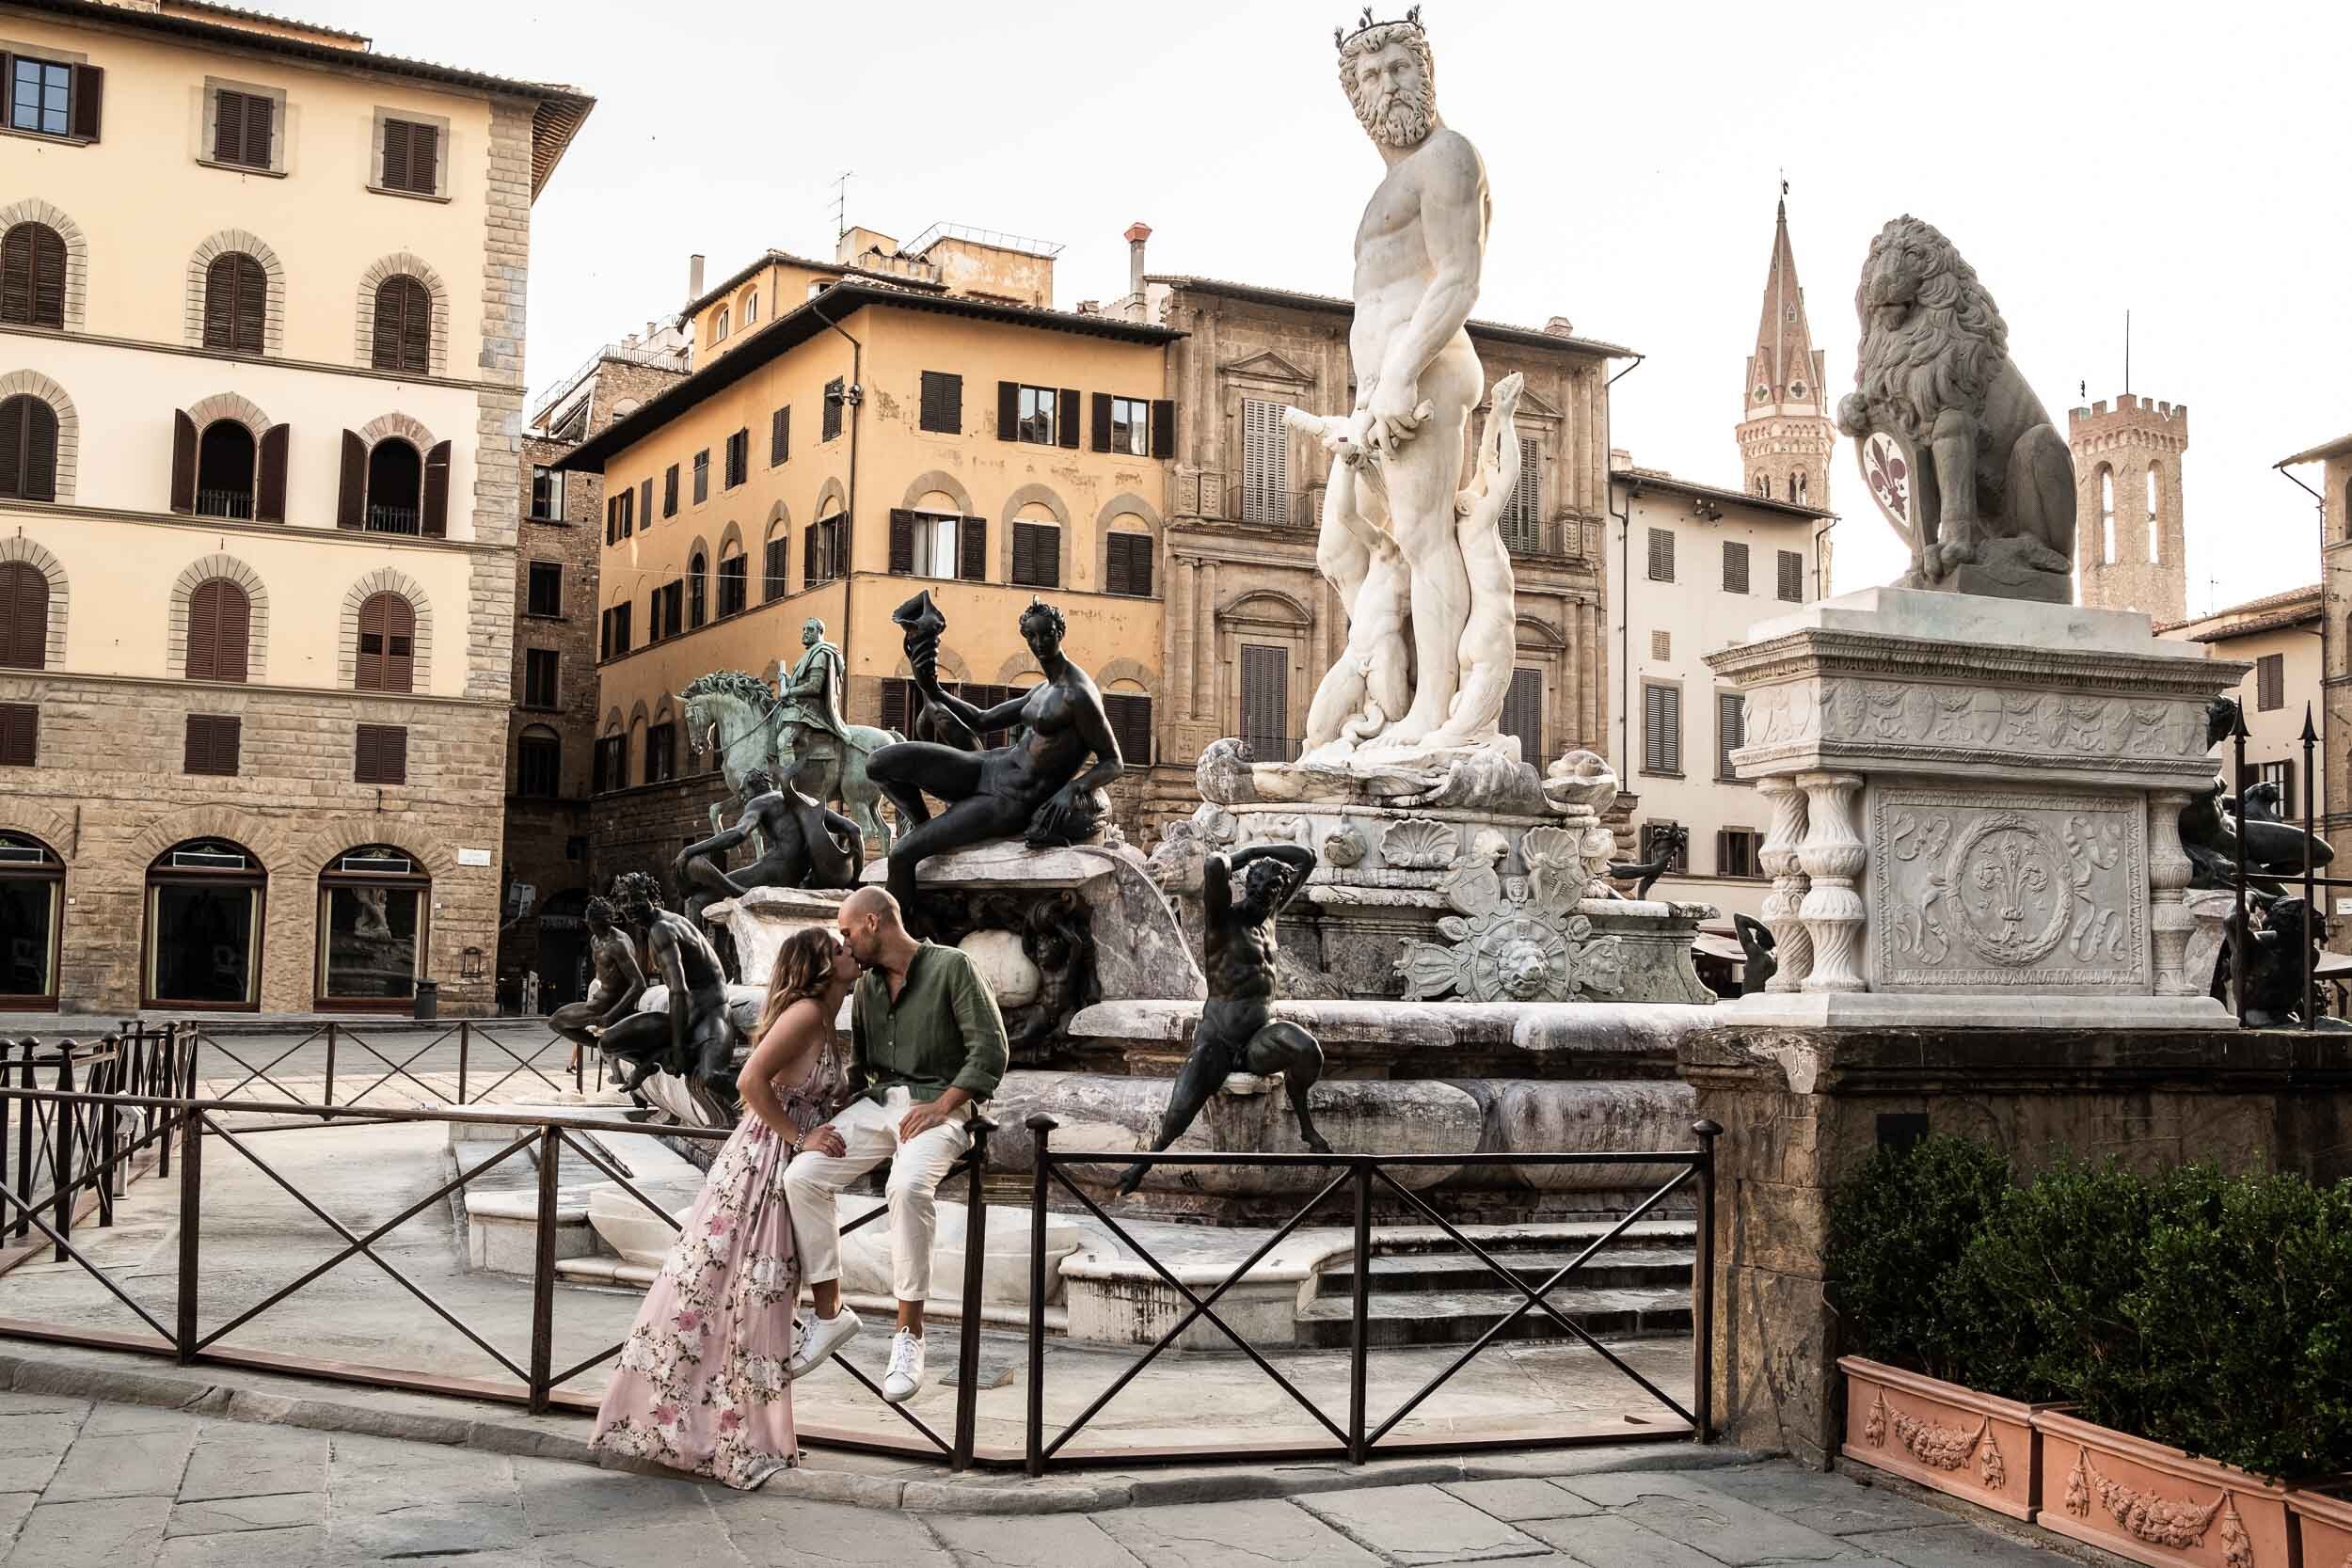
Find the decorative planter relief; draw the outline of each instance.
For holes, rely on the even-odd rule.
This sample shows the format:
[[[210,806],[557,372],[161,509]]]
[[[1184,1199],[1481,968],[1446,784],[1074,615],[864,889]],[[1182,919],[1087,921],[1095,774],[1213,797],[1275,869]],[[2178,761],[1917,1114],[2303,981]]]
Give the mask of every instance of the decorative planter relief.
[[[1838,1362],[1847,1378],[1847,1437],[1839,1451],[1847,1457],[2020,1519],[2031,1519],[2035,1506],[2033,1407],[1857,1357],[1845,1357]]]
[[[2288,1493],[2245,1472],[2046,1409],[2035,1414],[2033,1423],[2042,1439],[2041,1526],[2156,1568],[2290,1568]],[[2306,1558],[2312,1568],[2336,1568],[2331,1560]]]

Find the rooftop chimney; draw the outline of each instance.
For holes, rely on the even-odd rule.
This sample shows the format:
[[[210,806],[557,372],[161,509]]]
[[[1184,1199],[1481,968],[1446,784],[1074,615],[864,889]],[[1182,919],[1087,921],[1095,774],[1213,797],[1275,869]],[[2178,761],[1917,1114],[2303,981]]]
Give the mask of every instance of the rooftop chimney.
[[[688,298],[690,302],[700,298],[705,290],[705,256],[699,252],[690,255],[690,282]]]
[[[1543,330],[1548,335],[1562,337],[1571,337],[1573,333],[1570,319],[1557,314],[1549,317]]]
[[[1146,243],[1152,232],[1149,226],[1139,221],[1126,229],[1123,236],[1130,245],[1130,293],[1139,297],[1144,293]]]

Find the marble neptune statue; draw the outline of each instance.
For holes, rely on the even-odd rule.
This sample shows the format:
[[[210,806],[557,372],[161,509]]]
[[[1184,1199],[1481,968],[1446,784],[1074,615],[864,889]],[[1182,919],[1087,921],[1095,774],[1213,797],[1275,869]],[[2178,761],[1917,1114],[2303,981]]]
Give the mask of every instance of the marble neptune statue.
[[[1470,141],[1442,123],[1435,108],[1432,55],[1416,9],[1401,22],[1364,24],[1338,40],[1341,83],[1387,166],[1356,233],[1350,353],[1358,394],[1349,415],[1330,420],[1294,410],[1289,423],[1316,436],[1333,460],[1317,545],[1317,565],[1350,613],[1350,646],[1323,682],[1311,707],[1306,763],[1342,763],[1354,752],[1438,754],[1494,742],[1502,703],[1476,668],[1498,623],[1509,634],[1513,589],[1507,557],[1490,538],[1509,486],[1460,488],[1468,423],[1486,385],[1466,325],[1479,290],[1491,208],[1483,163]],[[1506,437],[1510,413],[1499,400],[1488,433],[1502,436],[1516,476],[1517,444]]]

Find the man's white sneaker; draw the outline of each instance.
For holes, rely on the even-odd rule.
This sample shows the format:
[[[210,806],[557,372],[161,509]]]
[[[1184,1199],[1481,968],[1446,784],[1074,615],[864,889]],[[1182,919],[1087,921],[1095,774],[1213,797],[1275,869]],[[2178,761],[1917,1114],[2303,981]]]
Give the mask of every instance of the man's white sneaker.
[[[795,1380],[807,1374],[830,1357],[859,1332],[862,1323],[854,1312],[844,1306],[832,1319],[816,1317],[813,1312],[804,1315],[804,1323],[796,1323],[795,1343],[790,1362],[790,1374]]]
[[[882,1386],[883,1397],[888,1402],[898,1403],[910,1398],[922,1387],[926,1380],[924,1338],[909,1330],[901,1329],[894,1335],[886,1375]]]

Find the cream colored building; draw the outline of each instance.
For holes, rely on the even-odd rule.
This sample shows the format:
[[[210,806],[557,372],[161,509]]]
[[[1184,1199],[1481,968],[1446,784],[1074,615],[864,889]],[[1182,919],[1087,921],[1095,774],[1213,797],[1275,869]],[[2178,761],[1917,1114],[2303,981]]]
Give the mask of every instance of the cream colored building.
[[[2324,664],[2322,588],[2312,585],[2226,609],[2206,616],[2159,628],[2159,636],[2206,644],[2212,657],[2249,661],[2252,665],[2235,691],[2249,734],[2245,756],[2253,781],[2276,783],[2281,789],[2281,815],[2300,822],[2306,784],[2301,739],[2308,715],[2316,731],[2321,721]],[[2326,746],[2314,747],[2312,786],[2315,819],[2328,812]],[[2234,753],[2226,740],[2217,754],[2224,770]]]
[[[15,960],[0,1006],[406,1010],[417,981],[434,979],[456,1007],[487,1004],[486,956],[495,943],[516,568],[524,308],[531,205],[592,103],[575,91],[375,54],[364,38],[207,4],[0,3],[9,92],[0,116],[0,816],[13,880],[0,880],[0,932]]]
[[[1767,821],[1765,803],[1730,766],[1730,752],[1743,742],[1743,700],[1708,669],[1706,656],[1748,640],[1750,626],[1822,596],[1819,563],[1831,515],[1813,507],[1692,483],[1619,462],[1612,475],[1612,514],[1604,562],[1615,639],[1609,756],[1633,804],[1636,859],[1647,857],[1653,833],[1667,823],[1688,830],[1688,847],[1661,895],[1715,904],[1726,921],[1733,913],[1757,914],[1770,885],[1756,861]]]

